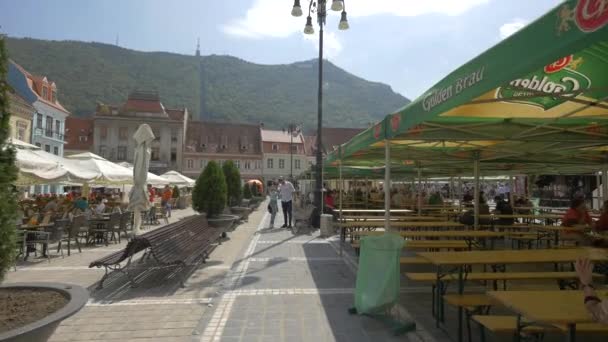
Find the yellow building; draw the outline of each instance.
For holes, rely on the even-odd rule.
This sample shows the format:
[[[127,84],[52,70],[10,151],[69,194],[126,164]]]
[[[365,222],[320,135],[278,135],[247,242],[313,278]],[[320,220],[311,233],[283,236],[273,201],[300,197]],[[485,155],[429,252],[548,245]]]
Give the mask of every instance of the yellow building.
[[[21,97],[15,93],[10,91],[8,92],[10,119],[10,129],[11,131],[10,136],[14,139],[29,143],[31,143],[31,136],[32,120],[33,116],[36,111],[34,107],[28,103]]]

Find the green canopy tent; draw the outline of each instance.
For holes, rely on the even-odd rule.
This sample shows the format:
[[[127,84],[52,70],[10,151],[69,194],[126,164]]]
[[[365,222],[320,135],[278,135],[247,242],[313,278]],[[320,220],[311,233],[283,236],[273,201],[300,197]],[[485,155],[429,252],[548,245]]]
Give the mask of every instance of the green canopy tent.
[[[359,134],[327,157],[327,164],[335,166],[378,166],[411,163],[418,166],[445,170],[454,175],[473,172],[478,181],[481,163],[485,172],[496,174],[531,173],[590,173],[606,168],[608,144],[608,11],[595,1],[571,0],[563,3],[533,23],[454,71],[406,107],[390,115],[373,127]],[[390,182],[391,166],[385,169],[385,182]],[[390,201],[386,199],[385,204],[389,209]]]

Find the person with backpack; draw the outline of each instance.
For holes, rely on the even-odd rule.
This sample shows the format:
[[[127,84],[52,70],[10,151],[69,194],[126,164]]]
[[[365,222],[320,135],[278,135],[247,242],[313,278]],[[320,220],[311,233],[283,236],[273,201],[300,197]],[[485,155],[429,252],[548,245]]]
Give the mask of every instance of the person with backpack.
[[[270,185],[269,190],[269,194],[270,200],[268,206],[268,210],[271,215],[270,223],[270,227],[268,228],[274,228],[274,223],[276,216],[278,212],[278,192],[274,182],[272,182],[268,185]]]

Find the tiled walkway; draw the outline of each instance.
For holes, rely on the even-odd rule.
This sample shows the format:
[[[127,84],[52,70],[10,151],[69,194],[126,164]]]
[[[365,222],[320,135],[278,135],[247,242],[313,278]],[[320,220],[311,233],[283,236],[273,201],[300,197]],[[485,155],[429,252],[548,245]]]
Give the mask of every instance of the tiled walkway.
[[[384,324],[365,317],[349,315],[347,309],[353,306],[354,296],[355,273],[339,255],[335,247],[330,241],[318,238],[318,231],[309,234],[294,235],[289,229],[268,229],[269,216],[264,215],[241,260],[237,261],[223,285],[224,290],[215,309],[206,311],[200,324],[202,331],[200,342],[221,341],[309,341],[313,342],[330,341],[429,341],[420,331],[399,337],[392,336]]]

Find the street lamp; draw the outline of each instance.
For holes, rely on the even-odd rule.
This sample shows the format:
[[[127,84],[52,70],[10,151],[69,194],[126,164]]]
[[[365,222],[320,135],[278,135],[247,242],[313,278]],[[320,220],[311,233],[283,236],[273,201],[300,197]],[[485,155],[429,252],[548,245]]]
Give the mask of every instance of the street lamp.
[[[311,14],[316,12],[319,29],[319,46],[318,69],[318,94],[317,96],[318,108],[316,150],[316,163],[315,182],[314,203],[320,216],[323,210],[323,203],[322,188],[323,184],[322,175],[323,170],[322,159],[322,103],[323,49],[323,28],[326,23],[327,9],[327,4],[328,0],[309,0],[309,10],[304,31],[305,34],[314,34]],[[342,11],[339,26],[339,30],[347,30],[349,27],[345,8],[345,4],[343,0],[332,0],[331,10],[336,11]],[[297,18],[302,15],[302,10],[300,4],[300,0],[294,0],[294,4],[291,14]]]

